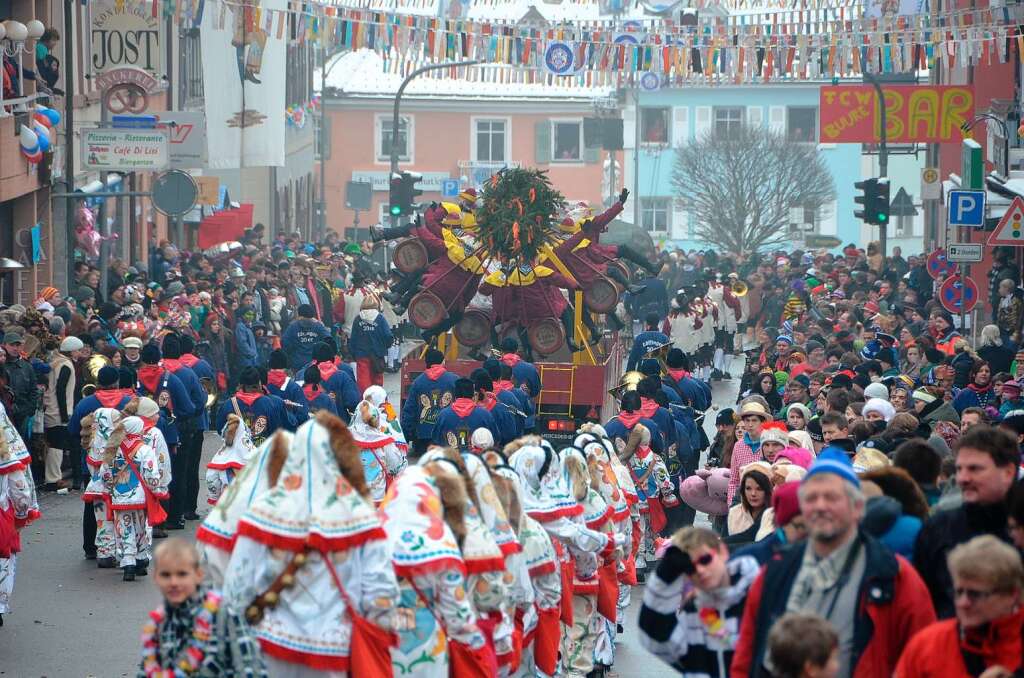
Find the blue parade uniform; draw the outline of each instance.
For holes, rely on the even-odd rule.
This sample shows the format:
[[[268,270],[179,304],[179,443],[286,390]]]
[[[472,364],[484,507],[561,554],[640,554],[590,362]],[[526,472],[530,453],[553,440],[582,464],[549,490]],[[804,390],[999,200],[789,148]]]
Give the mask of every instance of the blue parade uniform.
[[[335,403],[326,392],[319,388],[312,385],[306,385],[302,390],[302,402],[306,405],[309,417],[314,417],[318,412],[324,411],[337,416],[338,412]]]
[[[651,433],[651,449],[657,454],[662,455],[664,450],[664,440],[658,426],[653,420],[641,416],[637,413],[621,413],[608,421],[604,426],[608,438],[614,442],[617,449],[621,450],[628,439],[630,433],[637,423],[643,424]]]
[[[434,428],[432,439],[434,444],[451,447],[461,452],[469,452],[472,433],[479,428],[485,428],[490,431],[495,441],[500,440],[501,436],[492,414],[469,398],[457,398],[452,404],[441,411]]]
[[[640,362],[644,355],[670,342],[670,338],[658,330],[647,330],[639,333],[635,338],[628,359],[626,369],[628,371],[636,370]]]
[[[527,417],[524,428],[531,431],[536,425],[536,409],[535,402],[542,388],[542,384],[539,373],[535,365],[524,360],[517,354],[512,353],[501,356],[501,361],[512,369],[512,379],[516,387],[526,384],[528,391],[529,408],[525,410]]]
[[[454,373],[446,371],[442,365],[436,365],[421,373],[413,382],[401,409],[400,422],[402,430],[411,442],[418,440],[432,440],[439,413],[454,401],[454,388],[458,377]]]
[[[303,388],[295,380],[288,377],[284,370],[269,370],[268,375],[268,381],[266,388],[268,394],[296,404],[292,406],[286,405],[286,419],[285,428],[290,431],[294,431],[309,418],[310,414]]]
[[[322,342],[331,338],[330,332],[323,324],[316,320],[307,318],[299,318],[289,323],[282,336],[282,344],[288,356],[289,366],[297,373],[302,366],[309,364],[312,360],[315,347]]]
[[[229,414],[235,413],[239,415],[249,430],[254,446],[258,447],[279,429],[285,428],[287,416],[283,400],[275,396],[256,393],[238,391],[234,396],[227,399],[222,403],[217,416],[217,430],[223,430]]]
[[[149,397],[155,401],[161,410],[161,422],[158,426],[169,448],[180,443],[180,438],[177,419],[185,420],[196,415],[196,409],[192,397],[179,377],[170,371],[155,365],[144,365],[138,372],[139,386],[137,390],[138,395]],[[202,401],[205,405],[205,391]]]

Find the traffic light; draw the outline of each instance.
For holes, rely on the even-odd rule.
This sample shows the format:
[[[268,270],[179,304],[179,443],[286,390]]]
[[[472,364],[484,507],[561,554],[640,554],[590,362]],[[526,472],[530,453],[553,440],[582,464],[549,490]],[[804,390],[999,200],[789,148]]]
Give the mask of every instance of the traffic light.
[[[887,225],[889,220],[890,200],[890,186],[888,178],[870,178],[855,183],[855,188],[862,193],[854,197],[854,201],[857,205],[861,205],[862,209],[855,211],[854,216],[869,224],[880,225]]]
[[[414,199],[423,194],[422,190],[415,187],[416,183],[422,179],[422,175],[417,173],[405,171],[391,174],[389,201],[389,213],[393,216],[407,216],[413,212]]]

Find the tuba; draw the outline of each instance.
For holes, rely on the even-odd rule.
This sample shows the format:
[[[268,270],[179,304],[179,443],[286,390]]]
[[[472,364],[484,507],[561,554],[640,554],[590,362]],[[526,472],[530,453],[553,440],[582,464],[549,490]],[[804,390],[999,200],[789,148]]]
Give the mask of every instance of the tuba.
[[[209,410],[215,405],[219,393],[215,381],[211,378],[205,377],[200,379],[200,382],[207,394],[207,398],[205,407]]]
[[[626,392],[636,390],[640,382],[644,379],[646,375],[639,371],[633,370],[624,373],[621,378],[619,384],[615,387],[609,390],[608,393],[618,400]]]
[[[641,360],[654,359],[658,361],[663,374],[667,373],[668,367],[666,362],[668,353],[671,349],[673,345],[671,341],[663,343],[650,350],[641,356]]]
[[[87,397],[94,394],[97,389],[99,371],[105,366],[112,365],[112,361],[108,358],[100,354],[93,354],[84,364],[82,370],[83,379],[82,396]]]
[[[743,281],[736,281],[732,283],[731,288],[732,294],[737,297],[743,297],[747,295],[749,291],[749,288],[747,283]]]

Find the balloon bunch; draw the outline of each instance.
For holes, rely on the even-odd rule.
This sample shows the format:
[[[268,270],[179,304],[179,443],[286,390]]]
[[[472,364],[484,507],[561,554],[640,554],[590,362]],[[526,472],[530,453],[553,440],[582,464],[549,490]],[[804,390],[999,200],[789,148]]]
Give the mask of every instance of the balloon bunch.
[[[20,131],[20,148],[23,155],[29,163],[36,164],[40,162],[44,153],[49,152],[52,147],[54,141],[51,137],[54,127],[62,120],[60,115],[56,110],[37,104],[29,125],[22,125]]]

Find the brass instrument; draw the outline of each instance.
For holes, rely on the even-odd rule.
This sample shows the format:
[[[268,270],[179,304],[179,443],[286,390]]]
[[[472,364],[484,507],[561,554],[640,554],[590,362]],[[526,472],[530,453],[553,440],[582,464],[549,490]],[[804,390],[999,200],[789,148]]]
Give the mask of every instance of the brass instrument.
[[[673,345],[671,341],[658,345],[641,356],[641,360],[654,359],[658,361],[662,374],[667,373],[668,368],[667,363],[667,356]]]
[[[634,370],[623,374],[618,385],[607,392],[615,398],[619,400],[625,392],[636,390],[640,381],[647,377],[641,372]]]
[[[218,397],[218,390],[214,380],[208,377],[200,378],[200,382],[207,394],[207,398],[205,407],[208,409],[212,408],[216,402]]]
[[[83,379],[82,396],[87,397],[94,394],[97,389],[99,372],[103,367],[113,365],[110,359],[100,354],[94,354],[84,364],[82,370]]]
[[[739,297],[743,297],[747,295],[749,291],[749,288],[746,282],[742,281],[734,281],[731,286],[731,288],[733,295]]]

